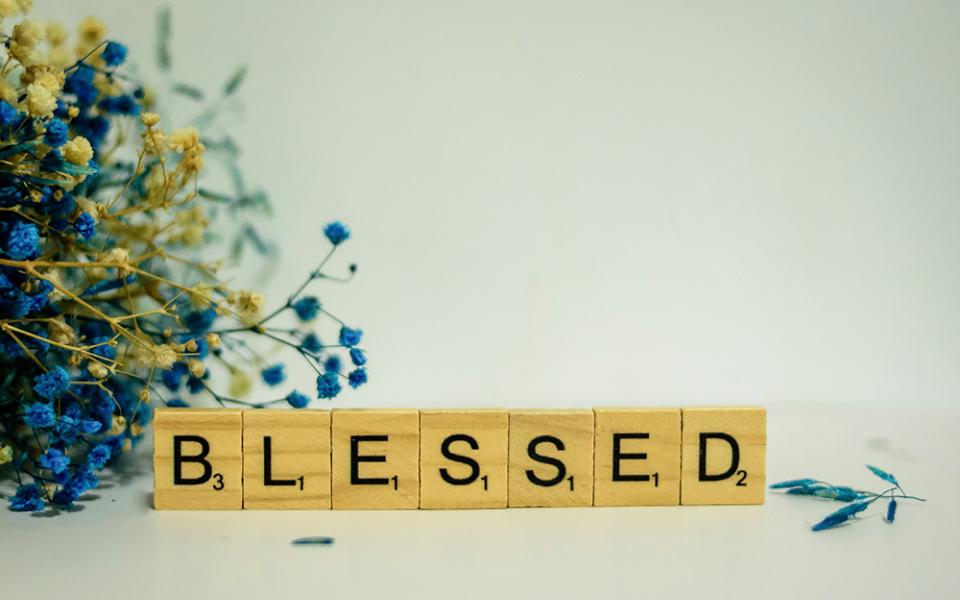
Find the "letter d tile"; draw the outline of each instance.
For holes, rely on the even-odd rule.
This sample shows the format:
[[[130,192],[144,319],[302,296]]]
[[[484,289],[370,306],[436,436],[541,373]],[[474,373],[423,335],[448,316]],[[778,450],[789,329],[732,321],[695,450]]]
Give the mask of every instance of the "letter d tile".
[[[159,510],[188,510],[241,509],[243,500],[242,477],[242,411],[231,409],[176,409],[157,409],[154,418],[154,507]]]
[[[681,505],[712,505],[763,504],[765,495],[765,481],[766,411],[762,408],[743,408],[718,407],[714,408],[686,408],[682,409]]]

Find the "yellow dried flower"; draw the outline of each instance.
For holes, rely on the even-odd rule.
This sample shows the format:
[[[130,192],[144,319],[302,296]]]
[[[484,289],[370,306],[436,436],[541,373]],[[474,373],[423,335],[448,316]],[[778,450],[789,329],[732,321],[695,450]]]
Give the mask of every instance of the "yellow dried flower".
[[[17,92],[11,84],[5,78],[0,78],[0,98],[11,104],[16,104],[18,95]]]
[[[87,366],[87,371],[93,376],[97,379],[104,379],[109,376],[110,372],[104,365],[99,362],[94,361],[90,361]]]
[[[153,127],[158,124],[160,120],[160,116],[158,114],[150,112],[146,112],[140,115],[141,122],[147,127]]]
[[[138,393],[138,401],[145,403],[150,403],[150,390],[145,387],[140,389]]]
[[[60,23],[56,22],[48,22],[46,25],[46,38],[51,46],[60,46],[66,42],[68,35],[66,28]]]
[[[32,83],[40,84],[55,96],[59,94],[65,79],[64,73],[61,69],[47,65],[32,65],[24,70],[21,76],[21,82],[25,85]]]
[[[38,83],[31,83],[27,88],[26,107],[28,112],[33,116],[48,117],[52,117],[56,106],[56,96],[46,87]],[[93,153],[89,143],[84,139],[87,148],[90,152],[90,158],[86,159],[89,161]]]
[[[206,367],[202,361],[194,359],[191,359],[188,363],[188,369],[192,376],[199,378],[203,377],[206,371]]]
[[[31,48],[35,46],[45,39],[46,35],[46,29],[41,23],[31,20],[24,20],[15,26],[13,30],[13,42],[18,45],[25,48]]]
[[[54,342],[65,345],[73,345],[77,342],[75,331],[72,327],[65,322],[61,316],[48,320],[47,325],[49,338]]]
[[[69,162],[78,165],[86,165],[93,157],[93,150],[88,140],[82,136],[76,136],[70,141],[63,145],[62,150],[65,159]]]
[[[144,150],[148,155],[157,156],[161,155],[166,152],[167,148],[166,137],[165,132],[160,128],[150,128],[143,134],[144,146]],[[160,173],[159,168],[150,174],[152,176],[156,173]]]
[[[206,335],[206,341],[210,349],[215,350],[219,348],[221,344],[221,339],[219,335],[211,332]]]
[[[118,435],[124,432],[126,425],[126,421],[125,417],[118,415],[114,415],[112,419],[112,425],[110,433],[113,435]]]
[[[103,262],[118,266],[127,265],[129,260],[129,253],[126,249],[118,247],[113,248],[103,256]]]
[[[171,369],[178,356],[176,350],[168,344],[161,344],[155,346],[153,349],[153,354],[151,358],[151,365],[155,367],[167,370]]]
[[[20,8],[15,0],[0,0],[0,18],[7,18],[15,16],[20,13]]]
[[[236,310],[245,322],[251,322],[257,320],[263,307],[264,299],[263,295],[259,293],[250,291],[239,291],[231,293],[228,297],[227,302],[235,307]]]
[[[82,41],[92,45],[101,41],[106,35],[107,29],[104,23],[95,17],[89,16],[80,21],[78,28],[78,32],[79,36]]]
[[[231,373],[229,385],[229,391],[230,395],[236,398],[242,398],[247,395],[248,395],[252,388],[252,380],[247,374],[238,370]]]
[[[18,5],[19,5],[20,9],[23,14],[27,14],[32,8],[33,4],[33,0],[16,0]]]
[[[2,465],[11,462],[13,458],[13,448],[10,446],[2,445],[0,448],[0,465]]]
[[[51,48],[50,48],[47,54],[46,62],[53,66],[63,69],[69,67],[73,62],[73,56],[69,50],[64,46],[56,46]]]
[[[169,145],[172,150],[179,152],[184,152],[197,146],[200,142],[200,135],[197,128],[192,126],[173,130],[169,137]]]

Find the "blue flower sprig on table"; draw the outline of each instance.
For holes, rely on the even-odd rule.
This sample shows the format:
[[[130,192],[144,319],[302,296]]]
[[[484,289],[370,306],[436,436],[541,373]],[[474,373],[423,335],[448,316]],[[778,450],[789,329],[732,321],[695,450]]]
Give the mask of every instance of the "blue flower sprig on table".
[[[836,527],[856,518],[871,505],[880,500],[887,500],[884,518],[887,523],[894,523],[898,504],[897,499],[908,499],[924,502],[925,499],[906,494],[895,476],[884,470],[871,465],[865,465],[873,474],[894,486],[880,493],[854,489],[848,486],[836,486],[824,481],[809,478],[789,480],[771,484],[769,489],[780,490],[787,494],[820,498],[848,503],[839,509],[829,514],[811,527],[812,531],[820,531]]]
[[[14,511],[35,512],[51,507],[68,509],[86,492],[99,486],[100,469],[143,439],[155,406],[182,407],[201,402],[259,408],[279,403],[301,408],[367,382],[367,354],[361,346],[362,331],[338,318],[305,289],[314,281],[351,281],[357,266],[350,265],[346,276],[327,272],[327,264],[352,233],[337,220],[322,229],[330,250],[284,304],[263,318],[264,297],[255,291],[235,289],[219,273],[223,262],[216,256],[217,226],[226,231],[235,265],[246,247],[268,255],[271,249],[247,218],[248,211],[270,212],[265,193],[246,189],[236,158],[239,150],[229,137],[209,138],[243,80],[243,68],[231,77],[214,103],[187,127],[165,131],[153,107],[155,92],[121,71],[129,51],[121,43],[105,40],[105,25],[90,17],[81,22],[75,45],[61,25],[14,19],[31,3],[11,3],[0,22],[6,55],[0,66],[0,489]],[[257,403],[244,400],[258,374],[267,387],[279,387],[288,380],[285,363],[266,359],[256,348],[263,340],[304,358],[316,373],[316,393],[278,389],[276,398]],[[201,186],[209,156],[220,158],[234,187],[229,194]],[[324,344],[314,329],[321,319],[334,328],[338,343]],[[162,47],[169,45],[169,14],[161,17]],[[203,93],[175,83],[196,101]],[[169,68],[169,52],[162,50],[162,68]],[[280,327],[283,317],[294,325]]]

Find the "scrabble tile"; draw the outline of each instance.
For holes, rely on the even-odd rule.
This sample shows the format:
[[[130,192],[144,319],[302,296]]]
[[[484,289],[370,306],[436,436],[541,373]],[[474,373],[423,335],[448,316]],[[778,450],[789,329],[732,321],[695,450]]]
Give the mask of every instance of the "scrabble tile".
[[[681,441],[681,427],[680,410],[675,408],[655,409],[595,409],[594,506],[678,505],[680,501]]]
[[[593,461],[594,415],[592,410],[520,410],[509,412],[508,507],[542,507],[591,506],[593,499]]]
[[[153,420],[154,434],[154,507],[159,510],[186,510],[241,509],[243,500],[242,477],[242,411],[233,409],[178,409],[157,409]]]
[[[719,408],[682,408],[682,453],[681,504],[688,505],[723,504],[760,504],[764,503],[765,481],[766,410],[762,408]]]
[[[332,447],[333,465],[332,508],[337,509],[416,509],[419,505],[419,412],[415,410],[334,410],[332,414]]]
[[[331,509],[331,475],[330,412],[319,410],[243,410],[243,496],[245,509]]]
[[[506,410],[423,410],[420,417],[420,509],[448,509],[503,508],[507,506],[508,416]]]

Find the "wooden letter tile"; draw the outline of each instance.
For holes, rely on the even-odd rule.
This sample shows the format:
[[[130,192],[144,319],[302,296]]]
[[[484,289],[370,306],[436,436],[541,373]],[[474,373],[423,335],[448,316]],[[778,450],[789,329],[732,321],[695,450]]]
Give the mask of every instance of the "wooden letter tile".
[[[244,509],[331,509],[330,411],[305,410],[243,410],[243,443]]]
[[[674,408],[657,409],[595,409],[595,455],[594,506],[678,505],[680,501],[681,439],[681,410]]]
[[[505,508],[507,504],[508,415],[506,410],[423,410],[420,419],[420,476],[421,480],[420,507],[427,509],[441,509]]]
[[[419,505],[419,411],[401,410],[334,410],[332,414],[332,447],[333,465],[332,508],[337,509],[416,509]]]
[[[593,499],[593,461],[594,415],[592,410],[520,410],[509,412],[509,467],[508,506],[513,507],[540,507],[591,506]]]
[[[688,505],[723,504],[760,504],[764,503],[765,481],[766,410],[762,408],[719,408],[683,408],[682,413],[682,457],[681,504]]]
[[[242,411],[231,409],[177,409],[157,409],[154,418],[154,507],[159,510],[179,509],[184,510],[241,509],[243,500],[242,477]]]

